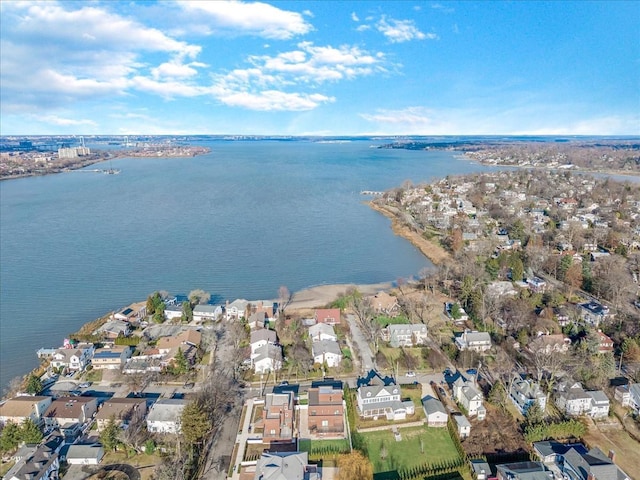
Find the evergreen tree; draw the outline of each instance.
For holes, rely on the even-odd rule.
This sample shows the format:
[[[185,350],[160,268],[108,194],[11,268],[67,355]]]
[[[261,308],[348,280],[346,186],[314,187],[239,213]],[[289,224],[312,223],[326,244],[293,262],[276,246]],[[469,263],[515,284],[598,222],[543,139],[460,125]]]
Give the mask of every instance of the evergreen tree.
[[[21,439],[20,431],[20,427],[16,424],[12,422],[8,422],[4,427],[0,435],[0,451],[5,452],[9,452],[15,450],[19,444]]]
[[[183,374],[187,372],[189,368],[189,364],[181,348],[179,347],[174,360],[174,367],[173,369],[175,374],[179,375]]]
[[[27,393],[34,395],[39,395],[43,390],[43,386],[40,377],[33,374],[30,374],[27,381],[26,389]]]
[[[181,420],[181,428],[182,436],[186,444],[192,447],[196,446],[204,440],[211,430],[211,423],[207,415],[207,414],[199,403],[194,401],[186,405],[182,413]]]
[[[106,450],[116,450],[119,443],[119,433],[120,429],[118,425],[115,420],[113,415],[109,420],[105,428],[101,433],[99,437],[102,444]]]
[[[182,304],[182,316],[181,318],[182,322],[187,323],[191,322],[193,319],[193,312],[190,301],[184,301]]]
[[[20,431],[20,439],[26,443],[35,444],[39,443],[42,439],[43,435],[38,425],[29,418],[25,418],[21,426]]]

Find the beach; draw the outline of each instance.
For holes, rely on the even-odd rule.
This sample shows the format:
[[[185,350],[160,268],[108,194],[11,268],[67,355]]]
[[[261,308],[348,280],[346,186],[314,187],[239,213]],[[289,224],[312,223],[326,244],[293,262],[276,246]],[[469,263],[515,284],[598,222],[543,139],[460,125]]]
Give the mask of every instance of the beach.
[[[391,228],[395,234],[408,240],[412,244],[425,256],[434,264],[438,265],[450,258],[450,254],[443,248],[435,243],[428,240],[419,233],[408,226],[402,223],[395,212],[390,209],[372,202],[367,203],[373,209],[384,215],[392,221]]]
[[[392,281],[383,283],[369,284],[343,284],[321,285],[308,288],[294,293],[292,299],[287,308],[290,309],[307,309],[324,307],[349,290],[354,288],[364,295],[372,295],[382,290],[387,291],[393,287]]]

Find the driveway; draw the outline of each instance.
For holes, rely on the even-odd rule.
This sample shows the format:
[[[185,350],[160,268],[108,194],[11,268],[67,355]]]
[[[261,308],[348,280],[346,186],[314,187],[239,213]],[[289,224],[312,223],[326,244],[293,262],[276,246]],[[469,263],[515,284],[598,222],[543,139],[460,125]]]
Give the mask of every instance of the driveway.
[[[352,314],[347,314],[347,319],[351,334],[352,339],[358,349],[361,362],[362,373],[366,373],[375,368],[375,362],[373,354],[370,347],[363,334],[354,315]]]

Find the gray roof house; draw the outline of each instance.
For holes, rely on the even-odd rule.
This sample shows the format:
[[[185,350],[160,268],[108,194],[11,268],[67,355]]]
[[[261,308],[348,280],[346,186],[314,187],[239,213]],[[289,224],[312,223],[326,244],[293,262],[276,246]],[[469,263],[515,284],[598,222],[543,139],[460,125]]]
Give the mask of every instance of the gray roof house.
[[[339,365],[342,359],[342,353],[338,342],[331,340],[324,340],[320,341],[314,341],[312,344],[312,353],[315,363],[323,364],[326,363],[328,367],[335,367]]]
[[[548,480],[554,477],[549,475],[551,473],[543,463],[527,461],[526,462],[522,462],[507,464],[497,465],[497,471],[496,475],[499,480]]]
[[[411,415],[415,413],[415,407],[412,401],[401,402],[401,388],[394,384],[386,386],[382,385],[364,386],[359,387],[357,393],[357,399],[358,409],[362,418],[371,418],[384,417],[388,420],[404,420],[407,414]]]
[[[512,382],[509,393],[509,397],[521,414],[526,414],[526,412],[533,403],[537,403],[543,413],[546,408],[546,396],[537,383],[532,380],[525,380],[518,375]]]
[[[56,434],[52,434],[45,439],[40,445],[28,445],[20,449],[14,456],[16,462],[14,466],[7,472],[3,478],[7,480],[47,480],[51,478],[58,478],[59,465],[60,463],[58,453],[63,444],[63,436]]]
[[[319,480],[321,478],[316,466],[308,464],[308,454],[305,452],[281,452],[277,453],[263,453],[256,466],[254,480]]]
[[[391,324],[387,326],[385,336],[392,347],[409,346],[421,345],[424,344],[427,338],[427,326],[423,324]]]
[[[482,332],[466,330],[463,333],[455,338],[455,343],[459,350],[463,351],[466,350],[470,350],[478,352],[483,352],[490,349],[492,345],[490,334],[487,332]]]
[[[186,404],[185,399],[160,399],[154,403],[148,413],[146,421],[147,425],[147,431],[155,433],[179,433],[181,429],[180,425],[182,412]]]
[[[598,447],[590,449],[587,453],[581,453],[573,448],[567,451],[564,455],[564,460],[562,470],[565,475],[572,480],[585,480],[589,479],[596,480],[630,480],[630,477],[617,466],[614,462],[614,454],[610,451],[610,457],[604,454]]]
[[[447,425],[448,415],[443,404],[435,398],[427,394],[422,400],[423,409],[425,413],[428,427],[444,427]]]

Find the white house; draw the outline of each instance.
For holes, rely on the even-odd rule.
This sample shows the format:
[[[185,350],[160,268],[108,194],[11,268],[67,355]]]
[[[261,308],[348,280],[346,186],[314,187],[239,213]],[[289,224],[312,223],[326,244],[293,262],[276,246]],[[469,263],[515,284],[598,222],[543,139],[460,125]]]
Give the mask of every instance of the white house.
[[[27,396],[14,397],[0,404],[0,423],[6,424],[10,422],[20,424],[27,418],[31,420],[39,426],[44,414],[52,402],[52,397],[46,396]]]
[[[312,354],[314,359],[314,363],[325,364],[329,367],[337,367],[340,363],[342,359],[342,354],[338,342],[331,340],[324,340],[320,341],[314,341],[312,345]]]
[[[181,319],[183,312],[182,306],[180,305],[170,305],[165,307],[164,314],[165,318],[168,320]]]
[[[169,433],[173,434],[180,433],[181,429],[181,418],[182,412],[187,402],[182,399],[160,399],[153,404],[148,413],[146,421],[148,431],[154,433]]]
[[[222,306],[218,305],[198,305],[193,308],[193,320],[196,322],[214,321],[218,319],[223,314]]]
[[[460,335],[455,338],[455,343],[459,350],[463,351],[466,350],[470,350],[478,352],[483,352],[488,350],[491,348],[492,344],[490,336],[488,332],[482,332],[466,330]]]
[[[613,314],[610,313],[609,308],[595,301],[585,302],[586,303],[579,304],[581,318],[582,318],[584,322],[596,328],[598,327],[600,323],[613,318]]]
[[[454,415],[452,417],[456,424],[458,434],[462,439],[466,438],[470,435],[471,425],[467,418],[463,415]]]
[[[225,309],[225,316],[226,320],[239,319],[244,318],[246,313],[247,308],[249,301],[242,299],[237,299],[232,302],[226,304]]]
[[[89,364],[94,353],[93,345],[88,345],[82,348],[75,348],[71,346],[64,348],[57,349],[51,358],[51,366],[57,368],[67,368],[74,371],[82,371]]]
[[[277,341],[277,335],[275,331],[263,328],[251,332],[250,339],[251,352],[252,356],[255,355],[257,350],[262,347],[268,344],[276,345]]]
[[[277,371],[282,368],[282,351],[280,346],[269,343],[258,347],[252,355],[251,360],[255,373],[261,374],[264,373]]]
[[[466,381],[460,376],[453,384],[453,389],[454,397],[464,408],[470,416],[478,416],[479,421],[486,417],[486,410],[483,405],[483,397],[479,390],[470,382]]]
[[[337,336],[334,329],[332,325],[327,324],[323,323],[317,323],[309,328],[309,335],[313,342],[317,342],[325,340],[328,340],[336,342],[337,340]]]
[[[603,391],[588,391],[587,393],[591,398],[591,407],[588,413],[589,416],[595,419],[600,418],[604,418],[608,416],[610,407],[610,403],[609,399]]]
[[[557,391],[555,403],[561,411],[568,415],[572,416],[587,415],[593,418],[602,418],[608,416],[610,403],[608,397],[601,391],[585,391],[579,382],[573,384],[560,384]]]
[[[624,406],[627,406],[633,409],[637,412],[640,411],[640,383],[634,383],[616,387],[615,392],[615,399],[619,402]]]
[[[384,332],[385,340],[390,341],[390,345],[397,348],[403,346],[409,347],[417,345],[423,345],[427,339],[427,326],[423,324],[389,324]]]
[[[84,445],[86,444],[74,444],[70,445],[66,445],[62,450],[61,454],[68,464],[77,465],[98,465],[104,456],[104,449],[102,445],[98,444]]]
[[[432,396],[428,395],[422,399],[422,403],[426,418],[427,426],[432,427],[445,427],[447,424],[448,416],[444,406],[441,402]]]
[[[357,403],[359,412],[361,417],[377,419],[379,417],[384,417],[388,420],[404,420],[407,415],[411,415],[415,413],[415,407],[412,401],[401,402],[401,390],[399,386],[395,385],[376,385],[374,386],[363,386],[358,388],[357,395]]]
[[[509,392],[509,397],[521,414],[524,415],[533,403],[537,403],[539,406],[542,412],[544,412],[546,408],[546,396],[537,383],[532,380],[525,380],[518,375],[511,383],[511,386]]]

